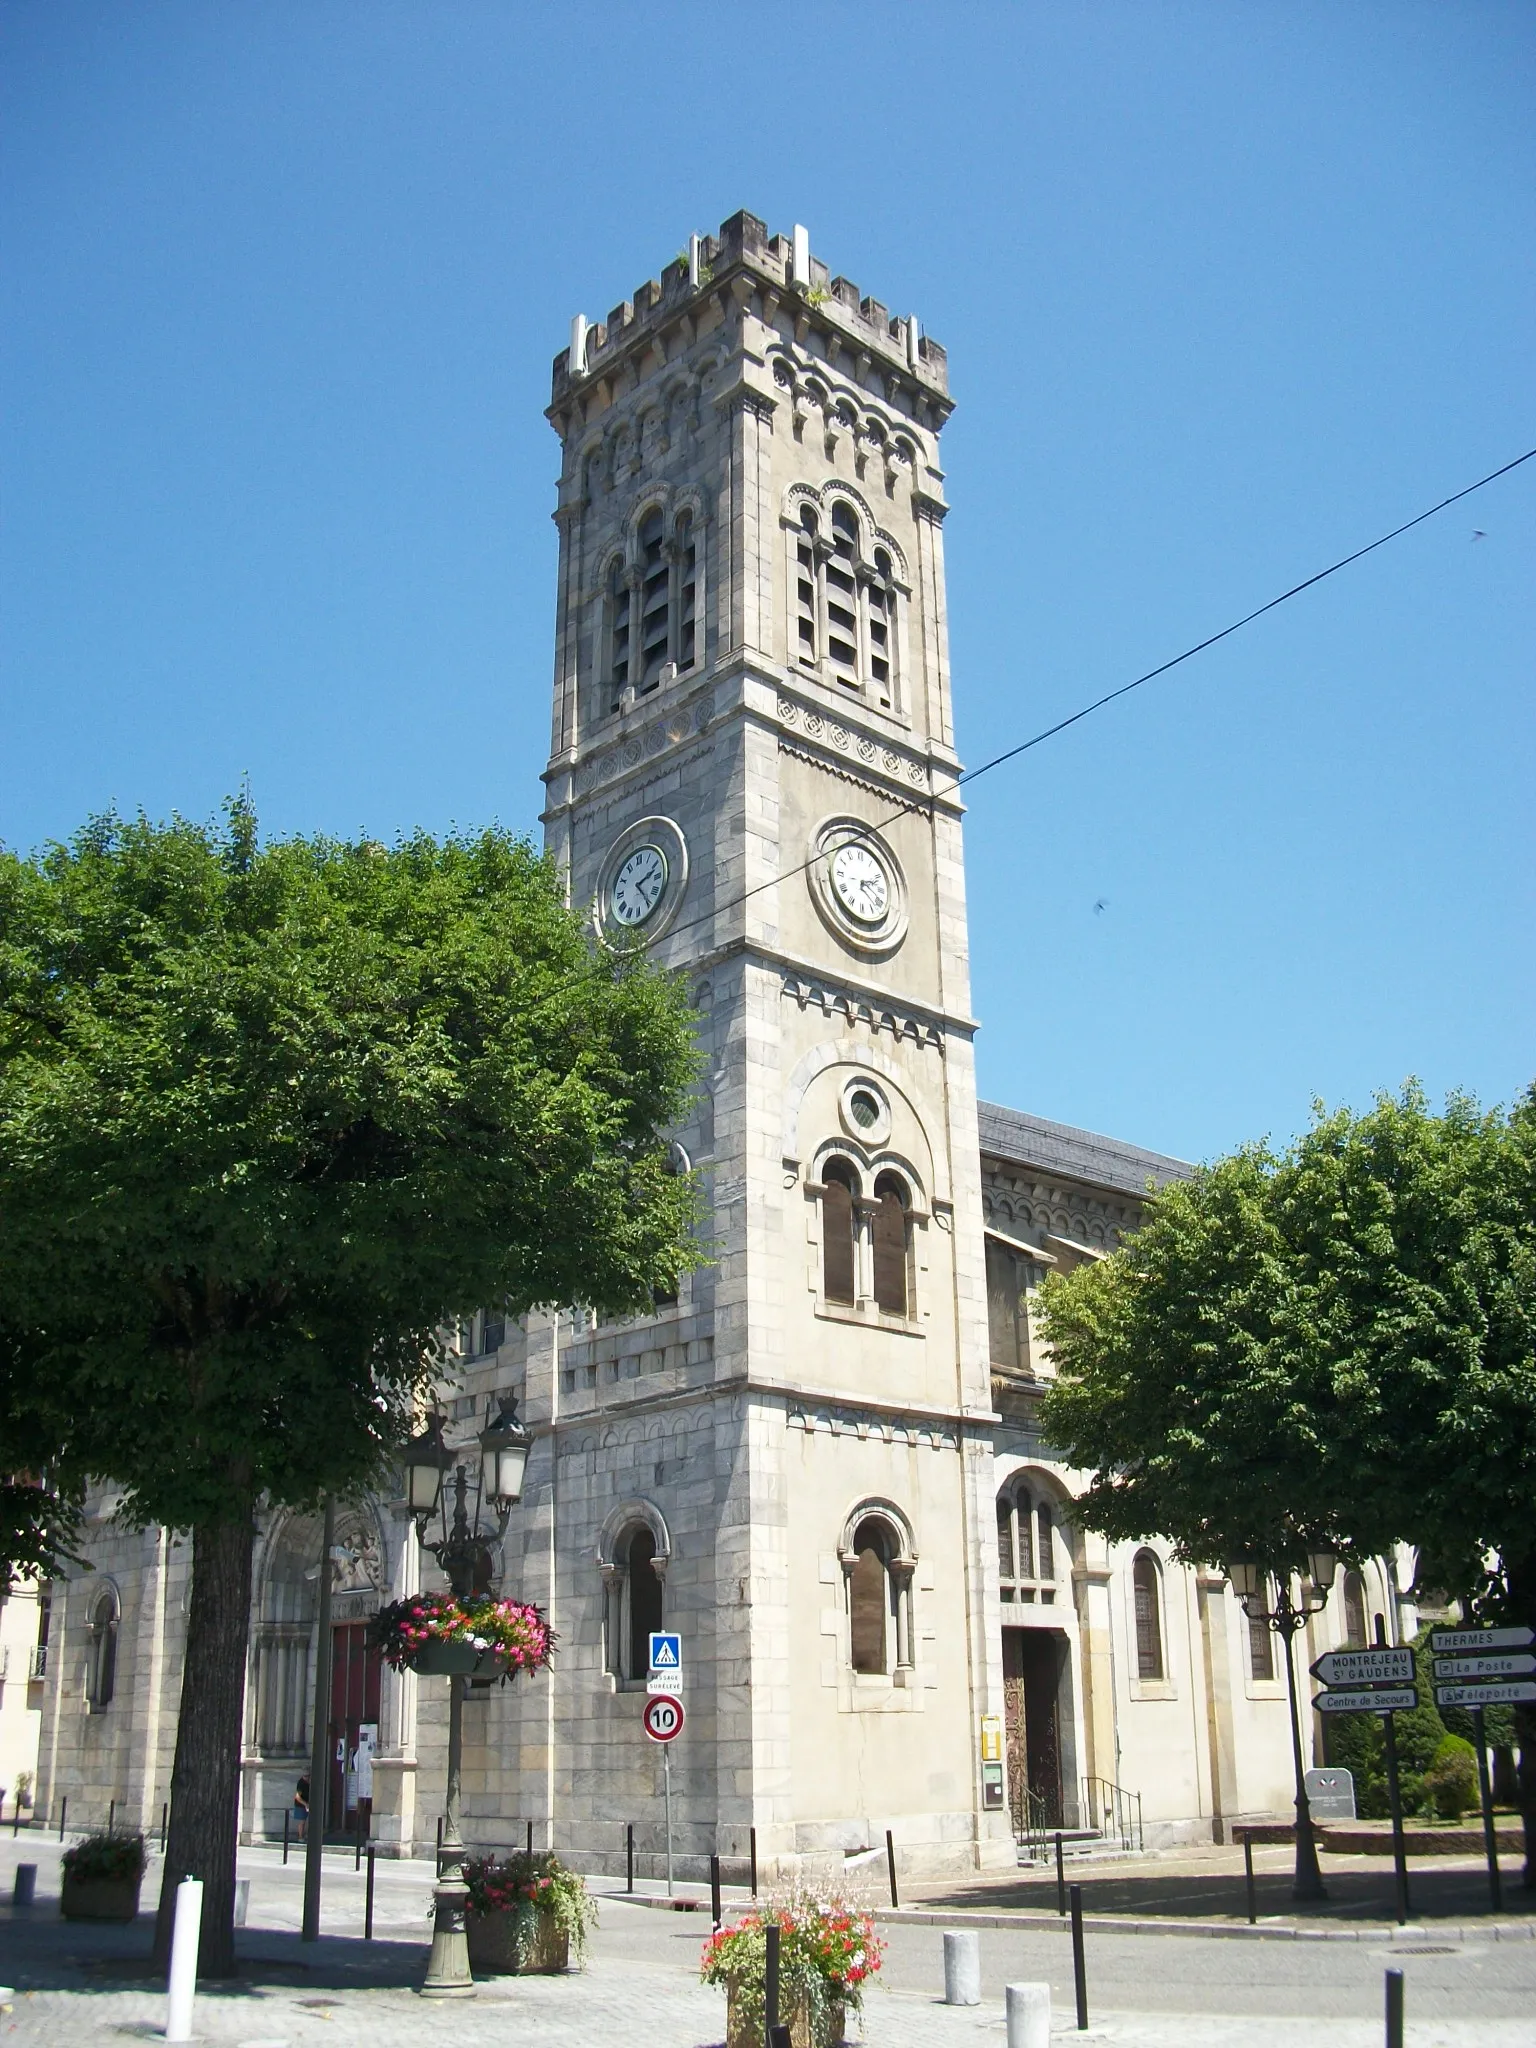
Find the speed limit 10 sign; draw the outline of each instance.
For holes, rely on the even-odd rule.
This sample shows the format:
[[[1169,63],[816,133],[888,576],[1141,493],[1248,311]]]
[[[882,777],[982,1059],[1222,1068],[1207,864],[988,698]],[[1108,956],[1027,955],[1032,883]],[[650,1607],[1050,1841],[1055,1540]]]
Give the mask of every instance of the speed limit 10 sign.
[[[668,1743],[676,1739],[683,1729],[685,1717],[682,1700],[673,1696],[657,1695],[648,1698],[643,1713],[643,1727],[648,1737],[659,1743]]]

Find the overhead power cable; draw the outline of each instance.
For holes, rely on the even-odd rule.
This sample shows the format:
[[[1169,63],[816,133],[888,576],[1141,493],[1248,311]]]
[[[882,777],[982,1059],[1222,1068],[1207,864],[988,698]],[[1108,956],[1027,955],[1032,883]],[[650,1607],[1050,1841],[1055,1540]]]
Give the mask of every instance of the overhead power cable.
[[[1258,619],[1391,542],[1536,457],[1536,446],[1322,569],[1148,671],[1105,694],[956,778],[955,788],[972,783],[1240,631]],[[814,866],[818,853],[669,929],[674,937],[701,924],[708,923]],[[902,801],[886,815],[863,828],[870,833],[927,808],[927,800]]]

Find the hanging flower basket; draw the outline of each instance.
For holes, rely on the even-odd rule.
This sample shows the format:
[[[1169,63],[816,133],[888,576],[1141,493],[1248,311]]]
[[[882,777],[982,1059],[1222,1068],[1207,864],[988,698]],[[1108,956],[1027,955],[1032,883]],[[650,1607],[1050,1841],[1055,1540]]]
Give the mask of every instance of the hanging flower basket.
[[[382,1607],[370,1624],[369,1635],[391,1667],[427,1675],[456,1675],[511,1680],[521,1672],[545,1668],[551,1663],[555,1638],[537,1605],[489,1595],[463,1597],[433,1592]]]

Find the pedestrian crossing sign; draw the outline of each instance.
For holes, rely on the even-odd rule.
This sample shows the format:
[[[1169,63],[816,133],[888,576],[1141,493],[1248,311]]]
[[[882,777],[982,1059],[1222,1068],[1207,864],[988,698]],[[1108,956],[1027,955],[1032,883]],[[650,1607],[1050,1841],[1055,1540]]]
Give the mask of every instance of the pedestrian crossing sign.
[[[651,1672],[679,1672],[681,1667],[680,1635],[676,1633],[652,1632],[649,1638]]]

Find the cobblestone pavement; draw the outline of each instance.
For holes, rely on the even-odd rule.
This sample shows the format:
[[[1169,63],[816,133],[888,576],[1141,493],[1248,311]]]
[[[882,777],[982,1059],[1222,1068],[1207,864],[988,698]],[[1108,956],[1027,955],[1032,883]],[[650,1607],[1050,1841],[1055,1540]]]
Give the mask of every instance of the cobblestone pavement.
[[[1429,1934],[1371,1944],[1198,1942],[1154,1935],[1101,1935],[1089,1945],[1092,2026],[1083,2034],[1073,2026],[1070,1945],[1060,1930],[983,1930],[983,2004],[954,2010],[936,2002],[942,1976],[939,1928],[887,1926],[888,1959],[855,2038],[873,2048],[1003,2048],[1003,1984],[1022,1979],[1051,1983],[1058,2037],[1130,2048],[1375,2048],[1382,2038],[1382,1970],[1390,1964],[1406,1973],[1410,2048],[1528,2048],[1536,2041],[1536,1943],[1443,1948]],[[327,1857],[325,1939],[307,1946],[297,1940],[301,1871],[262,1851],[242,1853],[242,1873],[252,1877],[251,1923],[240,1939],[244,1971],[236,1985],[199,1989],[196,2037],[219,2048],[304,2048],[302,2044],[479,2048],[515,2039],[521,2048],[716,2048],[724,2034],[724,1998],[695,1980],[704,1916],[665,1913],[608,1899],[588,1970],[565,1977],[491,1980],[470,2001],[424,2001],[414,1989],[425,1967],[430,1867],[379,1863],[375,1943],[361,1942],[361,1884],[346,1856]],[[57,1918],[57,1845],[0,1843],[0,1897],[9,1899],[11,1871],[21,1853],[39,1865],[38,1904],[27,1914],[0,1907],[0,1980],[16,1989],[0,2019],[0,2043],[57,2048],[160,2038],[166,2005],[160,1984],[147,1974],[148,1914],[131,1928],[73,1926]]]

